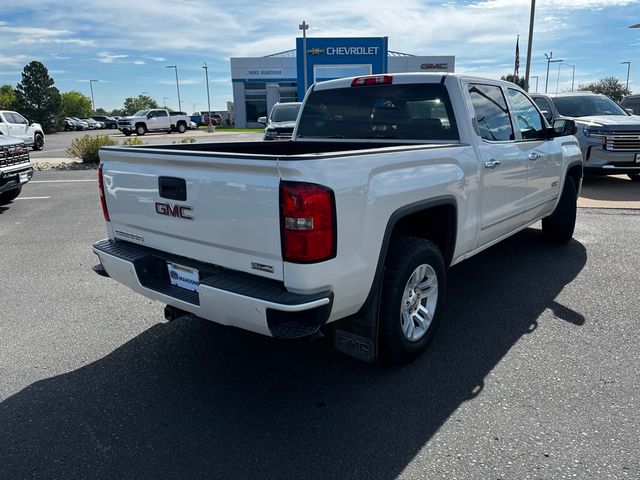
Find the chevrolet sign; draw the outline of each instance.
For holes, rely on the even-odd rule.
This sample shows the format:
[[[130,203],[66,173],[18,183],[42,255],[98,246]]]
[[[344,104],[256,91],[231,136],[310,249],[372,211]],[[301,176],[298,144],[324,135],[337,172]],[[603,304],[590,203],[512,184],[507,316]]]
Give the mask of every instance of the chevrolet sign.
[[[371,46],[369,47],[326,47],[326,55],[340,56],[345,55],[377,55],[380,47],[375,47]]]

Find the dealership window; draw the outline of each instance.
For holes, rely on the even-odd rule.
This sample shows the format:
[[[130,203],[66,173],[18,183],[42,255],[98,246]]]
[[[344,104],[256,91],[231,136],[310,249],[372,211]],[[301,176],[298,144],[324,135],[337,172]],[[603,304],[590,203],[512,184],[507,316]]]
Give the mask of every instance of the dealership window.
[[[245,90],[266,90],[266,83],[262,82],[254,82],[256,83],[251,82],[247,82],[245,86]]]
[[[267,116],[267,106],[266,99],[259,100],[257,99],[251,100],[247,99],[245,102],[246,108],[246,117],[247,121],[252,122],[257,122],[257,119],[262,116]]]
[[[298,101],[297,90],[297,84],[293,82],[280,82],[279,87],[280,101],[281,103],[294,102]]]

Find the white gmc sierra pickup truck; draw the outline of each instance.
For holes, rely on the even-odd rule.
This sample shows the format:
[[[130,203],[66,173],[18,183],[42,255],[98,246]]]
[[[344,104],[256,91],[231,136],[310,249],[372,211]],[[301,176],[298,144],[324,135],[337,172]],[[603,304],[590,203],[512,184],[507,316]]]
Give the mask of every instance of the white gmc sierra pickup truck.
[[[313,85],[307,93],[291,141],[151,146],[136,148],[104,147],[100,152],[99,185],[108,238],[93,244],[100,261],[94,270],[167,305],[164,316],[170,320],[187,314],[275,337],[290,338],[311,335],[322,328],[331,333],[337,350],[370,361],[380,357],[395,364],[410,361],[425,349],[442,317],[448,268],[541,219],[543,237],[558,244],[572,239],[583,166],[572,120],[560,120],[550,128],[536,106],[522,89],[511,83],[453,75],[411,73],[338,79]]]

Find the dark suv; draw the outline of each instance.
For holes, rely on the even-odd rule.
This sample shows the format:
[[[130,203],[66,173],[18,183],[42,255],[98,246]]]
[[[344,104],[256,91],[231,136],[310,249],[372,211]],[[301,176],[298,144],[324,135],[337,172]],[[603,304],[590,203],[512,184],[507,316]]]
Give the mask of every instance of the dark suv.
[[[625,110],[630,111],[635,115],[640,115],[640,95],[629,95],[623,98],[620,104]]]
[[[115,118],[108,116],[92,116],[91,118],[97,121],[101,122],[106,125],[106,128],[111,129],[116,129],[118,128],[117,121]]]

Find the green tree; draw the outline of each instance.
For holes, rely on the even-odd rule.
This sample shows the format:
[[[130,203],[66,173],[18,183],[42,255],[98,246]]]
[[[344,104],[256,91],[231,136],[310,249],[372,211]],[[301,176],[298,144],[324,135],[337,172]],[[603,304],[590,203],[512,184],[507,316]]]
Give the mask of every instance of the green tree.
[[[108,116],[109,115],[107,111],[103,108],[100,107],[96,109],[95,112],[96,115],[104,116]]]
[[[507,74],[502,76],[501,79],[507,81],[517,84],[519,86],[524,89],[525,87],[525,78],[520,76],[511,74]]]
[[[140,95],[136,97],[130,97],[126,98],[124,104],[123,109],[126,115],[131,115],[140,110],[145,109],[154,109],[159,107],[156,101],[152,98],[146,95]]]
[[[40,62],[34,61],[25,66],[22,73],[22,80],[16,87],[16,109],[29,120],[39,123],[42,127],[46,134],[57,130],[59,126],[59,122],[61,105],[61,96],[59,91],[54,85],[54,80],[49,76],[47,68]]]
[[[72,117],[85,118],[91,116],[92,112],[92,103],[90,98],[77,91],[69,91],[61,94],[62,101],[61,106],[62,115]]]
[[[3,84],[5,85],[0,86],[0,109],[11,110],[15,110],[16,96],[15,91],[12,86],[8,84]]]
[[[626,88],[616,77],[607,77],[597,81],[597,82],[579,86],[577,90],[586,91],[590,91],[595,93],[604,94],[616,102],[620,102],[624,96],[628,95],[632,92]]]

